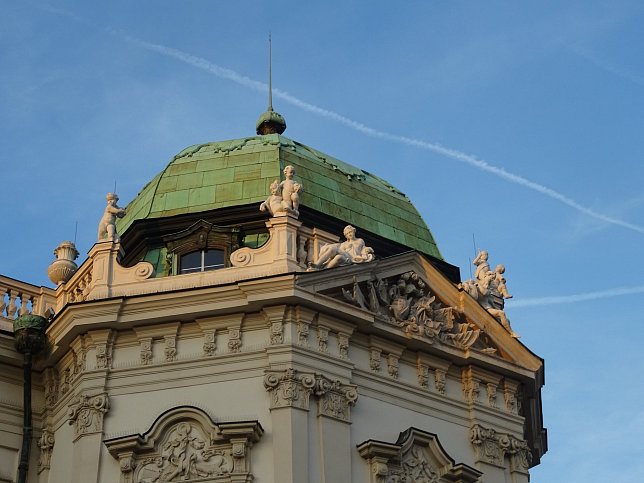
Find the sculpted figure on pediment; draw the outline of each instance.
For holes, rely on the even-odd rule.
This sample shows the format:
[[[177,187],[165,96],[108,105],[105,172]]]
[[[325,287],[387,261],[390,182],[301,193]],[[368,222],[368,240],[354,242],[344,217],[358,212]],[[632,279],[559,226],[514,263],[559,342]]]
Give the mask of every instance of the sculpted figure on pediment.
[[[321,249],[316,263],[310,265],[310,269],[319,269],[368,262],[374,260],[374,252],[372,248],[366,246],[364,240],[360,238],[356,238],[356,229],[352,226],[348,224],[343,231],[346,241],[340,243],[326,244]]]
[[[462,282],[461,287],[495,318],[496,318],[512,337],[519,338],[520,336],[512,330],[509,319],[506,316],[504,310],[504,299],[513,297],[507,292],[506,281],[503,275],[505,272],[505,267],[500,264],[491,272],[488,260],[488,255],[487,251],[480,251],[472,264],[477,265],[474,278],[466,281]]]
[[[430,343],[438,341],[455,346],[464,350],[470,348],[478,341],[481,331],[472,324],[466,321],[464,316],[455,308],[444,305],[430,290],[426,282],[414,272],[406,272],[400,275],[384,279],[376,278],[359,283],[355,277],[352,288],[341,288],[345,299],[376,314],[376,319],[402,329],[409,338],[418,337]],[[496,350],[479,342],[478,349],[490,352]]]

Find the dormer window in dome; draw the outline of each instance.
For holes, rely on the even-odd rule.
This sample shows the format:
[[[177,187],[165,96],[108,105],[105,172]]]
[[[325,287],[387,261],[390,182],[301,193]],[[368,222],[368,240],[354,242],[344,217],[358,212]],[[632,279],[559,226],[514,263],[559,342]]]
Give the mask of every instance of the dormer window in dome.
[[[195,223],[185,230],[162,237],[166,250],[166,275],[180,275],[215,270],[230,266],[229,257],[232,252],[240,248],[242,242],[241,227],[237,226],[217,226],[202,219]]]

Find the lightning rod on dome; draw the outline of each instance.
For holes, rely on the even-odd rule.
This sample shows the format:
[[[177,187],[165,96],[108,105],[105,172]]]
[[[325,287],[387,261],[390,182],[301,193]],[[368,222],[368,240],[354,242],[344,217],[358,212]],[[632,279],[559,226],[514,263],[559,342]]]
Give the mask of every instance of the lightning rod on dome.
[[[258,135],[275,134],[282,134],[286,128],[286,123],[282,115],[274,111],[272,104],[272,44],[271,33],[269,32],[268,73],[268,108],[266,112],[261,115],[256,125],[256,131]]]
[[[269,30],[269,63],[268,68],[269,66],[268,73],[269,80],[268,89],[269,100],[268,105],[268,111],[273,111],[272,102],[272,84],[271,61],[271,34]]]

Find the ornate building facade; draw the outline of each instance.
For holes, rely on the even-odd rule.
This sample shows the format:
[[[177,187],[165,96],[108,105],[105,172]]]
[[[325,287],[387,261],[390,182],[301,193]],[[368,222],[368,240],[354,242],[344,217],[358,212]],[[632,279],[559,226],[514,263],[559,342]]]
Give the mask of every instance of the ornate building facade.
[[[80,266],[74,262],[79,253],[69,241],[60,245],[49,273],[57,288],[40,287],[0,276],[0,481],[16,481],[23,433],[23,355],[14,348],[14,325],[28,314],[45,317],[48,347],[34,358],[33,371],[33,434],[27,481],[34,482],[357,482],[528,482],[529,468],[537,464],[547,448],[541,413],[543,361],[518,341],[503,312],[503,298],[508,296],[501,270],[490,271],[486,253],[473,280],[462,283],[458,268],[444,261],[428,227],[406,196],[378,177],[282,136],[284,120],[271,109],[260,118],[255,137],[196,145],[183,150],[123,209],[112,192],[99,227],[99,239]]]

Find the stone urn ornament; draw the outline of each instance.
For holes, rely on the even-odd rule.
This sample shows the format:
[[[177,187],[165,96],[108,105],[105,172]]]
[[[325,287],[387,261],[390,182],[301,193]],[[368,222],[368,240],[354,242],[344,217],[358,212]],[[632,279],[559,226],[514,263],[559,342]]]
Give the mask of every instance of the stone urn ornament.
[[[80,255],[74,244],[70,241],[64,241],[53,251],[57,259],[48,267],[47,272],[48,277],[54,284],[59,285],[68,281],[77,270],[79,266],[73,261]]]

